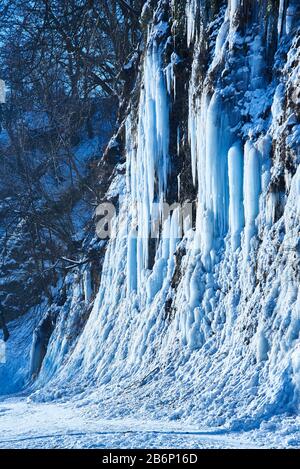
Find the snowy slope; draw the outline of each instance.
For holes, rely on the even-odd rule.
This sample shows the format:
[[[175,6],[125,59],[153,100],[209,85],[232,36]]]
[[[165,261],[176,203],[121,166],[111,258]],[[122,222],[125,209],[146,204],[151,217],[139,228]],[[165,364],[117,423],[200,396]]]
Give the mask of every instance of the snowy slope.
[[[41,308],[34,308],[27,314],[21,318],[10,323],[9,326],[10,338],[3,348],[4,352],[3,362],[0,363],[0,383],[1,395],[16,393],[22,390],[30,382],[30,355],[32,342],[33,332],[41,317],[42,313]]]
[[[94,416],[121,418],[130,417],[185,421],[189,424],[216,426],[238,431],[264,428],[274,432],[285,422],[283,433],[296,435],[299,429],[300,379],[300,265],[299,261],[300,193],[299,145],[300,141],[299,81],[300,31],[298,2],[256,2],[232,0],[217,9],[215,1],[159,1],[154,12],[149,1],[144,5],[143,18],[150,12],[153,19],[148,25],[135,88],[124,119],[126,168],[124,175],[121,167],[107,194],[108,200],[119,195],[120,207],[113,226],[117,235],[107,245],[99,290],[87,323],[73,347],[62,348],[72,323],[59,318],[37,381],[33,400],[44,401],[60,397],[66,401],[75,394]],[[192,224],[184,214],[184,234],[180,228],[180,206],[164,219],[165,202],[193,202],[196,213]],[[300,446],[299,437],[286,438],[284,445]],[[157,237],[151,240],[151,225],[160,225]],[[69,317],[74,314],[77,296],[73,293]],[[84,288],[87,276],[79,269]]]

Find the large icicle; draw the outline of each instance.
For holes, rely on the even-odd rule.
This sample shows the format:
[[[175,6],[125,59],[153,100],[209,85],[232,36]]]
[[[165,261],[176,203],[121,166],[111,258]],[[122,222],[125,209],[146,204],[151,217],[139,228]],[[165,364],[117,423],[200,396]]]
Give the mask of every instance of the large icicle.
[[[228,230],[229,195],[228,174],[228,153],[231,138],[229,131],[227,113],[223,106],[222,99],[216,92],[210,100],[205,92],[200,101],[196,103],[196,108],[190,111],[189,122],[189,131],[192,157],[193,179],[196,179],[198,186],[198,205],[196,225],[195,248],[201,250],[205,266],[209,270],[211,265],[210,252],[213,248],[214,240],[225,235]]]
[[[127,189],[131,196],[132,206],[132,229],[138,231],[137,240],[130,239],[128,254],[128,270],[130,277],[128,288],[133,289],[138,288],[143,282],[144,274],[148,268],[149,250],[149,240],[151,225],[151,217],[157,216],[156,203],[162,204],[165,198],[168,174],[169,126],[169,107],[167,86],[162,67],[160,52],[157,45],[154,41],[147,53],[144,63],[144,86],[141,92],[140,98],[138,122],[136,150],[132,149],[132,142],[128,154],[127,173]],[[127,141],[131,142],[132,136],[131,124],[127,124],[127,130],[128,134]],[[136,258],[133,262],[130,258],[132,252]],[[133,271],[136,265],[137,271],[136,280]]]
[[[136,291],[137,287],[137,235],[136,230],[131,230],[128,237],[127,263],[127,286],[128,292]]]
[[[245,220],[245,234],[246,252],[249,253],[250,247],[250,242],[256,231],[256,227],[255,222],[259,212],[259,198],[261,190],[261,167],[260,156],[257,150],[251,141],[247,141],[245,145],[244,154],[244,198]]]
[[[233,250],[240,246],[240,235],[244,225],[243,193],[243,155],[240,143],[236,142],[230,149],[228,155],[229,190],[229,198],[230,202],[229,207],[229,223]]]
[[[196,16],[197,8],[199,0],[188,0],[186,8],[187,26],[187,43],[189,47],[195,37],[196,21]]]
[[[216,235],[222,235],[226,233],[228,225],[228,192],[227,169],[227,154],[228,148],[226,148],[228,138],[226,132],[226,115],[222,107],[221,98],[215,93],[212,98],[209,106],[206,125],[206,208],[213,213],[214,221],[214,229]]]

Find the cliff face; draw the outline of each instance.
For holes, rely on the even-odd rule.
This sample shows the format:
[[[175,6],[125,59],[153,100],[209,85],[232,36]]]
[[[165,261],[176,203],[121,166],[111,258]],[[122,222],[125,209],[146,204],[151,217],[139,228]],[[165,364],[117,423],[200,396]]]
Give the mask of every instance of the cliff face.
[[[300,195],[299,144],[300,140],[299,105],[300,10],[297,1],[240,0],[218,1],[193,0],[183,1],[146,2],[142,15],[144,38],[127,69],[132,71],[125,100],[122,104],[120,131],[109,147],[122,154],[105,199],[118,203],[113,225],[114,235],[105,248],[100,285],[89,317],[83,318],[78,308],[78,298],[83,295],[87,304],[91,305],[92,275],[87,267],[78,270],[76,287],[71,274],[66,282],[68,300],[60,309],[35,388],[39,389],[52,379],[44,391],[36,390],[35,399],[46,399],[75,392],[85,398],[93,392],[92,400],[101,414],[118,415],[134,413],[249,429],[260,425],[262,421],[284,414],[295,415],[299,413],[300,385],[300,268],[299,259]],[[175,204],[168,215],[166,203]],[[99,246],[95,238],[89,246]]]

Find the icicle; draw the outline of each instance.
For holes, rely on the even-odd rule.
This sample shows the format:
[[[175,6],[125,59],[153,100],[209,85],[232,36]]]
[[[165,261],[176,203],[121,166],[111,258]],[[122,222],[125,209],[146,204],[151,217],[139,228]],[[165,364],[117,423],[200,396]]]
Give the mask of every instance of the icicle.
[[[250,248],[250,241],[256,231],[255,221],[259,211],[259,198],[261,190],[261,170],[260,157],[258,152],[251,141],[247,141],[244,151],[245,152],[244,161],[244,199],[245,221],[245,234],[246,252],[248,255]]]
[[[172,89],[172,64],[168,64],[168,65],[165,70],[166,83],[167,87],[168,94],[171,95]]]
[[[277,27],[278,33],[278,42],[285,33],[285,24],[284,20],[285,6],[286,0],[280,0],[279,8],[278,21]]]
[[[129,234],[128,239],[127,262],[127,289],[129,293],[137,290],[137,232],[133,228]]]
[[[173,52],[171,56],[171,61],[167,66],[165,69],[165,76],[168,94],[171,96],[173,91],[173,98],[175,102],[176,96],[176,76],[174,72],[174,66],[179,60],[178,55]]]
[[[267,195],[267,196],[265,208],[265,216],[266,224],[270,226],[272,226],[274,222],[275,218],[276,205],[277,205],[278,198],[278,194],[272,192]]]
[[[286,23],[285,27],[286,31],[286,34],[289,35],[291,34],[294,26],[294,19],[296,18],[297,12],[297,6],[295,1],[291,0],[289,5],[287,9],[286,16]]]
[[[180,209],[178,208],[173,211],[171,218],[170,225],[170,234],[169,255],[168,270],[170,275],[174,267],[174,254],[176,250],[176,247],[178,243],[182,236],[182,228],[181,224],[182,224]]]
[[[233,250],[236,250],[240,243],[240,235],[244,225],[243,195],[243,156],[240,144],[237,141],[230,149],[228,155],[229,190],[229,198],[230,202],[229,209],[229,220],[232,245]]]
[[[197,9],[197,1],[199,0],[189,0],[187,3],[186,9],[187,25],[187,43],[188,47],[190,46],[194,39],[195,35],[196,26],[195,22]]]
[[[202,260],[203,264],[207,271],[211,271],[211,251],[213,247],[214,237],[214,226],[213,213],[207,209],[202,216],[201,225],[201,244]]]
[[[188,123],[189,135],[189,139],[191,154],[192,181],[194,186],[196,185],[196,170],[197,161],[196,128],[196,120],[195,113],[193,109],[193,103],[192,105],[193,97],[193,87],[190,87],[189,100],[189,110]]]
[[[228,20],[225,20],[222,24],[220,29],[216,40],[215,51],[213,62],[213,66],[218,62],[219,62],[222,56],[222,51],[224,46],[226,42],[226,38],[229,30],[229,24]]]
[[[206,208],[213,214],[214,220],[214,229],[216,235],[222,235],[226,233],[228,226],[228,181],[227,158],[228,145],[226,131],[226,116],[222,108],[221,98],[215,93],[212,98],[208,109],[206,127],[206,166],[205,170],[206,186]]]
[[[90,302],[92,295],[92,283],[90,267],[89,265],[84,272],[83,277],[83,286],[85,303],[87,304]]]
[[[232,18],[236,13],[240,5],[240,0],[230,0],[230,17]]]
[[[180,199],[180,187],[181,181],[180,174],[178,174],[177,179],[177,198],[179,202]]]

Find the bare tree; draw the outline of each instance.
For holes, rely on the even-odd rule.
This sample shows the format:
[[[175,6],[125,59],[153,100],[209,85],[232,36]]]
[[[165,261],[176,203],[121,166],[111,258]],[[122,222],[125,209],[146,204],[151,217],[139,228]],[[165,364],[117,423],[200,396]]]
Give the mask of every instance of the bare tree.
[[[122,84],[120,72],[140,41],[139,15],[144,1],[137,0],[2,0],[0,7],[1,26],[0,33],[0,73],[7,85],[7,100],[2,117],[8,141],[3,146],[0,139],[0,221],[4,233],[0,242],[0,275],[8,280],[14,276],[16,267],[22,265],[22,277],[23,291],[29,292],[28,297],[33,298],[40,294],[49,293],[48,285],[54,282],[59,270],[65,268],[63,257],[81,258],[81,246],[74,239],[75,228],[73,223],[72,212],[75,205],[84,199],[93,205],[98,195],[97,179],[93,172],[81,171],[74,150],[82,139],[93,138],[95,131],[95,115],[101,111],[102,119],[114,121]],[[50,178],[55,181],[54,187],[59,189],[59,195],[44,182]],[[8,289],[14,290],[16,284],[12,283]]]

